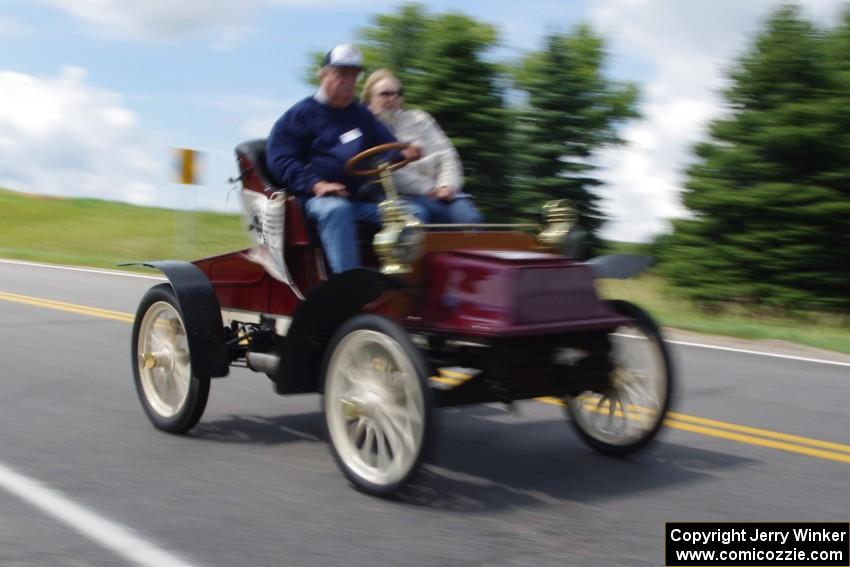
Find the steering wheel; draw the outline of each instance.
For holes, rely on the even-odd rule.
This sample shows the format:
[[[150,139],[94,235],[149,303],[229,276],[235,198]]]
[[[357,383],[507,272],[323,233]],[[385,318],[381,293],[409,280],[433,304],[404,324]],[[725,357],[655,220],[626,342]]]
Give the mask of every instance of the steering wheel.
[[[375,175],[383,171],[394,171],[403,167],[412,161],[411,157],[376,168],[368,169],[355,169],[356,164],[369,157],[389,151],[394,150],[401,151],[411,146],[408,143],[394,142],[379,145],[366,150],[354,156],[347,161],[344,167],[345,174],[356,177],[362,177]]]

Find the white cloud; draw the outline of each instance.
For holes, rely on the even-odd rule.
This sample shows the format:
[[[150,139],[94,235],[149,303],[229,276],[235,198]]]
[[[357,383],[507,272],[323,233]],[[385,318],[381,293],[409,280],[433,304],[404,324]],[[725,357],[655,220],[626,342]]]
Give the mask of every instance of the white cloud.
[[[105,36],[125,39],[155,41],[168,41],[197,37],[207,40],[213,47],[224,49],[230,48],[255,29],[258,13],[264,8],[275,5],[305,7],[315,9],[330,9],[344,7],[364,8],[364,4],[372,8],[379,6],[390,8],[395,4],[394,0],[171,0],[142,0],[134,3],[123,0],[40,0],[87,22]]]
[[[14,19],[5,17],[0,17],[0,39],[9,38],[16,38],[30,33],[31,30],[18,21]]]
[[[123,105],[119,95],[87,85],[85,70],[75,67],[65,67],[59,77],[45,78],[9,71],[0,71],[0,92],[4,93],[0,113],[0,186],[35,193],[72,196],[87,196],[145,204],[157,204],[157,189],[162,167],[153,157],[154,152],[143,136],[135,114]]]
[[[627,240],[646,240],[668,228],[668,220],[685,215],[680,196],[692,145],[703,138],[709,121],[721,115],[724,108],[721,94],[727,71],[746,49],[770,12],[782,3],[778,0],[715,0],[711,2],[683,2],[679,0],[598,0],[592,4],[590,17],[595,29],[609,40],[613,56],[628,54],[629,60],[651,65],[652,69],[641,85],[642,95],[640,108],[643,118],[625,129],[626,146],[605,151],[600,157],[608,187],[603,190],[606,211],[613,220],[605,227],[605,237]],[[805,14],[822,23],[834,23],[843,5],[842,0],[804,0]]]
[[[215,46],[226,47],[241,38],[253,28],[255,18],[260,8],[267,4],[268,0],[177,0],[145,0],[137,2],[128,2],[124,0],[42,0],[87,22],[106,35],[122,38],[149,40],[174,40],[194,36],[201,36],[210,40]]]

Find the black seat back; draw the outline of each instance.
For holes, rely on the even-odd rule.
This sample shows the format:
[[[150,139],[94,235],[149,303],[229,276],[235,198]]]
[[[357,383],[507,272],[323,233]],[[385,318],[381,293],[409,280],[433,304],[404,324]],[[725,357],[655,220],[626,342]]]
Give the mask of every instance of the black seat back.
[[[265,153],[266,139],[256,139],[243,142],[236,147],[235,151],[243,178],[243,186],[250,177],[250,173],[255,173],[259,178],[267,191],[282,190],[284,185],[274,178],[268,170],[265,157]]]

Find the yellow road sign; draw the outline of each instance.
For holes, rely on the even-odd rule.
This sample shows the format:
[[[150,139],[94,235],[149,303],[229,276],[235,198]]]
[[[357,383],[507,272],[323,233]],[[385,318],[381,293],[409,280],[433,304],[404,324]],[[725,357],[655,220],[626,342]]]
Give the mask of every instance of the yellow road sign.
[[[197,184],[197,164],[199,152],[189,149],[177,148],[178,168],[178,183],[188,185],[192,185]]]

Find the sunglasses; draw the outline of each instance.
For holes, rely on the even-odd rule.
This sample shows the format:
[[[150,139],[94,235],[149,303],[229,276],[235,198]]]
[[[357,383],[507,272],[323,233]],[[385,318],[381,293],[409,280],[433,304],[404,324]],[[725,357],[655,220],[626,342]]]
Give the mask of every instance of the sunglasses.
[[[377,93],[379,96],[384,97],[392,97],[399,96],[399,97],[404,95],[404,90],[405,89],[401,88],[396,91],[381,91]]]

